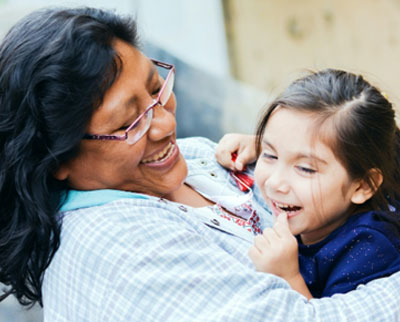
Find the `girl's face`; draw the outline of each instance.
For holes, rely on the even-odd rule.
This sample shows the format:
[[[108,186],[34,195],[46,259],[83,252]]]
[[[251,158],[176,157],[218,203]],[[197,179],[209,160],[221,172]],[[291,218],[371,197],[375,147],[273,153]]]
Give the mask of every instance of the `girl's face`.
[[[300,234],[304,244],[312,244],[324,239],[328,234],[345,222],[348,216],[348,210],[352,203],[352,199],[360,188],[357,180],[351,180],[346,170],[338,160],[331,149],[313,134],[315,118],[309,113],[294,111],[286,108],[278,107],[272,114],[266,126],[262,142],[262,152],[258,160],[255,172],[255,179],[261,190],[264,198],[275,215],[285,211],[288,215],[289,227],[294,236]]]

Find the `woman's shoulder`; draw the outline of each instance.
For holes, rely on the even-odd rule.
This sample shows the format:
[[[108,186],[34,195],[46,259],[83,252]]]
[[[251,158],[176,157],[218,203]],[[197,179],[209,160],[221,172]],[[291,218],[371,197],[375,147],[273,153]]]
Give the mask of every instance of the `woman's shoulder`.
[[[196,231],[196,222],[182,210],[177,209],[176,205],[158,198],[148,199],[122,199],[98,206],[78,209],[64,213],[63,218],[61,238],[61,244],[45,274],[45,282],[43,288],[47,302],[55,301],[64,302],[69,300],[68,295],[80,300],[75,303],[86,303],[90,298],[103,299],[113,287],[114,281],[122,275],[129,275],[134,271],[133,267],[141,267],[141,265],[151,265],[151,254],[167,250],[172,253],[186,243],[185,236],[190,236],[189,232]]]
[[[204,137],[189,137],[187,138],[182,138],[177,140],[178,145],[181,152],[186,159],[197,158],[203,156],[214,156],[215,146],[216,148],[216,143]]]
[[[125,198],[116,199],[107,203],[102,204],[98,206],[93,206],[82,208],[67,212],[62,214],[62,228],[63,234],[68,228],[72,234],[85,235],[89,232],[93,235],[102,234],[106,231],[109,233],[116,231],[116,235],[121,235],[121,230],[125,230],[131,232],[140,227],[145,225],[162,221],[166,222],[172,220],[177,220],[181,219],[177,210],[168,202],[163,199],[149,196],[147,199]]]

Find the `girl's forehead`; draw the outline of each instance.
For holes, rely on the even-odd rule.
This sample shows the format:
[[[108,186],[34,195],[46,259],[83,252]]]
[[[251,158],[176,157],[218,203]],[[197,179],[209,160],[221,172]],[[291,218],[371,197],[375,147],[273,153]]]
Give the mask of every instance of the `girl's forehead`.
[[[262,141],[263,144],[270,145],[277,149],[301,156],[312,155],[318,156],[323,159],[334,156],[336,158],[334,151],[336,139],[332,124],[329,120],[321,120],[316,113],[300,111],[284,107],[278,107],[271,115],[266,125]]]
[[[293,130],[291,132],[295,137],[299,132],[304,136],[309,136],[313,139],[312,141],[320,140],[325,144],[329,146],[336,140],[336,137],[334,127],[334,117],[328,117],[316,111],[308,111],[297,109],[294,107],[284,107],[278,106],[271,114],[265,129],[267,129],[270,123],[275,124],[270,127],[274,130],[281,127],[285,131]]]
[[[282,107],[278,106],[271,114],[265,127],[266,131],[271,132],[282,132],[295,135],[300,132],[304,136],[309,133],[312,132],[315,127],[319,127],[318,124],[319,123],[316,113],[301,111],[294,108],[286,107]]]

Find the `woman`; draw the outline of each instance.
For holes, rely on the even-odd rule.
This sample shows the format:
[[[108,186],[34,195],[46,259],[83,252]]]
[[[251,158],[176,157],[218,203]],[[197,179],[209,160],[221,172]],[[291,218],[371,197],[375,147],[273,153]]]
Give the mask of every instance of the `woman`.
[[[285,281],[272,275],[256,273],[246,253],[255,233],[269,224],[270,216],[264,209],[259,193],[241,192],[229,174],[215,163],[213,143],[201,138],[175,141],[175,99],[172,93],[174,67],[165,63],[149,60],[138,50],[134,24],[113,14],[94,9],[52,9],[33,13],[15,26],[6,36],[0,48],[1,170],[0,281],[9,286],[8,293],[14,294],[22,304],[42,303],[46,321],[108,321],[279,320],[343,319],[362,320],[377,318],[393,319],[400,313],[397,304],[400,297],[400,278],[398,274],[343,296],[308,302],[305,298],[290,289]],[[168,71],[165,80],[158,75],[161,70]]]

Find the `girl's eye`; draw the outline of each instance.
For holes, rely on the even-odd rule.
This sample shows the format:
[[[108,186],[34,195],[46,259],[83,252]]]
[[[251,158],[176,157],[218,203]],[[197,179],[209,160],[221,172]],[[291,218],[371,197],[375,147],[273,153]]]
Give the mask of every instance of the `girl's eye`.
[[[263,152],[262,155],[263,158],[266,159],[270,160],[274,160],[278,159],[277,156],[274,155],[266,152]]]
[[[297,169],[302,172],[308,174],[313,174],[317,172],[317,170],[307,167],[301,166],[297,166]]]

